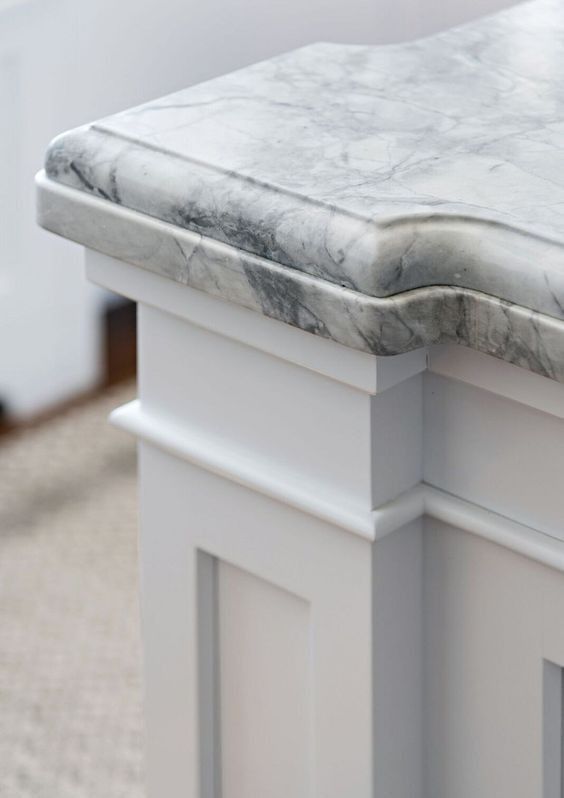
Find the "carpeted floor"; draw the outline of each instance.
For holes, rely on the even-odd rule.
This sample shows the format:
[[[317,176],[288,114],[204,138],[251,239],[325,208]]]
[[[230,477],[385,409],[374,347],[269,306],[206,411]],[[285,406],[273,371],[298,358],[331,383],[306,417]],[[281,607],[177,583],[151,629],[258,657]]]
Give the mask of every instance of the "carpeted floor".
[[[127,385],[32,430],[0,438],[0,798],[142,798],[144,794],[136,549],[135,445],[130,437],[106,425],[108,411],[134,396],[134,385]]]

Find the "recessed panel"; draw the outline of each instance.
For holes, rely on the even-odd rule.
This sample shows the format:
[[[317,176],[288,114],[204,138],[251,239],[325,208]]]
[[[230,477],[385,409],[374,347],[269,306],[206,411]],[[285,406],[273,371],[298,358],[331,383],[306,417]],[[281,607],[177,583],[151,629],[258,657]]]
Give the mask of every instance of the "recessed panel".
[[[552,662],[544,661],[543,666],[543,767],[543,798],[564,798],[563,766],[564,757],[563,718],[564,714],[563,691],[563,669]]]
[[[310,675],[311,651],[309,606],[307,602],[247,572],[204,555],[200,563],[200,647],[200,695],[203,738],[204,798],[307,798],[311,797],[311,692]]]

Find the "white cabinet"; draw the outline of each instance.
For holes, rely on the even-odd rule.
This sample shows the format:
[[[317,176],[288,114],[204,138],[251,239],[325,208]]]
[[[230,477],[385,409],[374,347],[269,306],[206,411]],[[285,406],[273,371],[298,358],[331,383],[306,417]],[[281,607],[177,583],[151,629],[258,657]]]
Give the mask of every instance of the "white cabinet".
[[[140,440],[141,594],[145,642],[149,796],[171,798],[558,798],[562,797],[562,674],[564,650],[564,156],[555,119],[564,116],[560,76],[564,68],[564,7],[554,0],[537,0],[477,23],[411,44],[382,48],[318,43],[68,133],[51,144],[38,185],[38,217],[42,226],[85,246],[88,278],[139,305],[139,399],[113,412],[113,421]]]
[[[145,643],[150,795],[246,798],[249,794],[381,798],[557,797],[561,788],[561,670],[564,664],[564,528],[558,461],[564,446],[564,386],[462,348],[441,348],[395,358],[378,358],[341,347],[105,256],[87,253],[89,278],[140,302],[140,400],[114,412],[114,422],[140,438],[142,596]],[[535,434],[545,455],[536,457]]]

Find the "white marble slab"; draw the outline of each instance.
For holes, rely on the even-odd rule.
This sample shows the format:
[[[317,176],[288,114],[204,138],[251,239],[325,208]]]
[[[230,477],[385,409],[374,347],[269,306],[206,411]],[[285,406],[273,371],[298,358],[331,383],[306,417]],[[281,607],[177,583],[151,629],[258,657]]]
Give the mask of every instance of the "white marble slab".
[[[346,345],[380,354],[396,354],[431,342],[456,341],[562,381],[564,375],[564,6],[558,0],[534,0],[472,24],[412,43],[381,47],[315,44],[62,135],[49,147],[41,190],[40,223],[55,232]],[[127,216],[111,214],[126,209],[139,213]]]

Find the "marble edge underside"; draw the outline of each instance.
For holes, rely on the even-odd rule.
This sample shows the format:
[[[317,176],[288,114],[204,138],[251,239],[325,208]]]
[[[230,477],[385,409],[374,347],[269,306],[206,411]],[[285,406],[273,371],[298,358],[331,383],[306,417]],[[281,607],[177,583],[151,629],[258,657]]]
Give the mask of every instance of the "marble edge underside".
[[[564,382],[564,321],[476,290],[453,286],[425,286],[384,298],[370,296],[248,253],[239,249],[55,182],[41,172],[37,179],[37,209],[39,225],[50,231],[100,252],[348,347],[380,356],[398,355],[428,345],[454,343],[474,349],[560,382]]]
[[[481,215],[444,214],[432,212],[376,218],[362,218],[289,192],[276,190],[234,174],[224,174],[210,166],[137,144],[94,125],[69,131],[56,138],[48,148],[45,172],[53,182],[168,223],[180,229],[206,235],[205,224],[200,230],[193,220],[187,228],[185,188],[192,185],[195,207],[191,214],[205,218],[208,211],[198,205],[217,182],[225,196],[230,196],[231,209],[224,209],[233,240],[223,239],[215,228],[209,237],[264,259],[368,296],[388,297],[417,288],[440,285],[476,290],[558,318],[564,318],[564,247],[561,243],[508,225],[491,210]],[[286,219],[289,227],[284,247],[276,246],[263,252],[254,239],[269,229],[265,219]],[[303,245],[291,247],[293,227],[306,224],[307,232],[302,235],[319,259],[303,264]],[[161,201],[162,186],[166,185],[167,203]],[[120,181],[118,190],[117,170],[119,164]],[[242,224],[242,207],[247,221]]]

